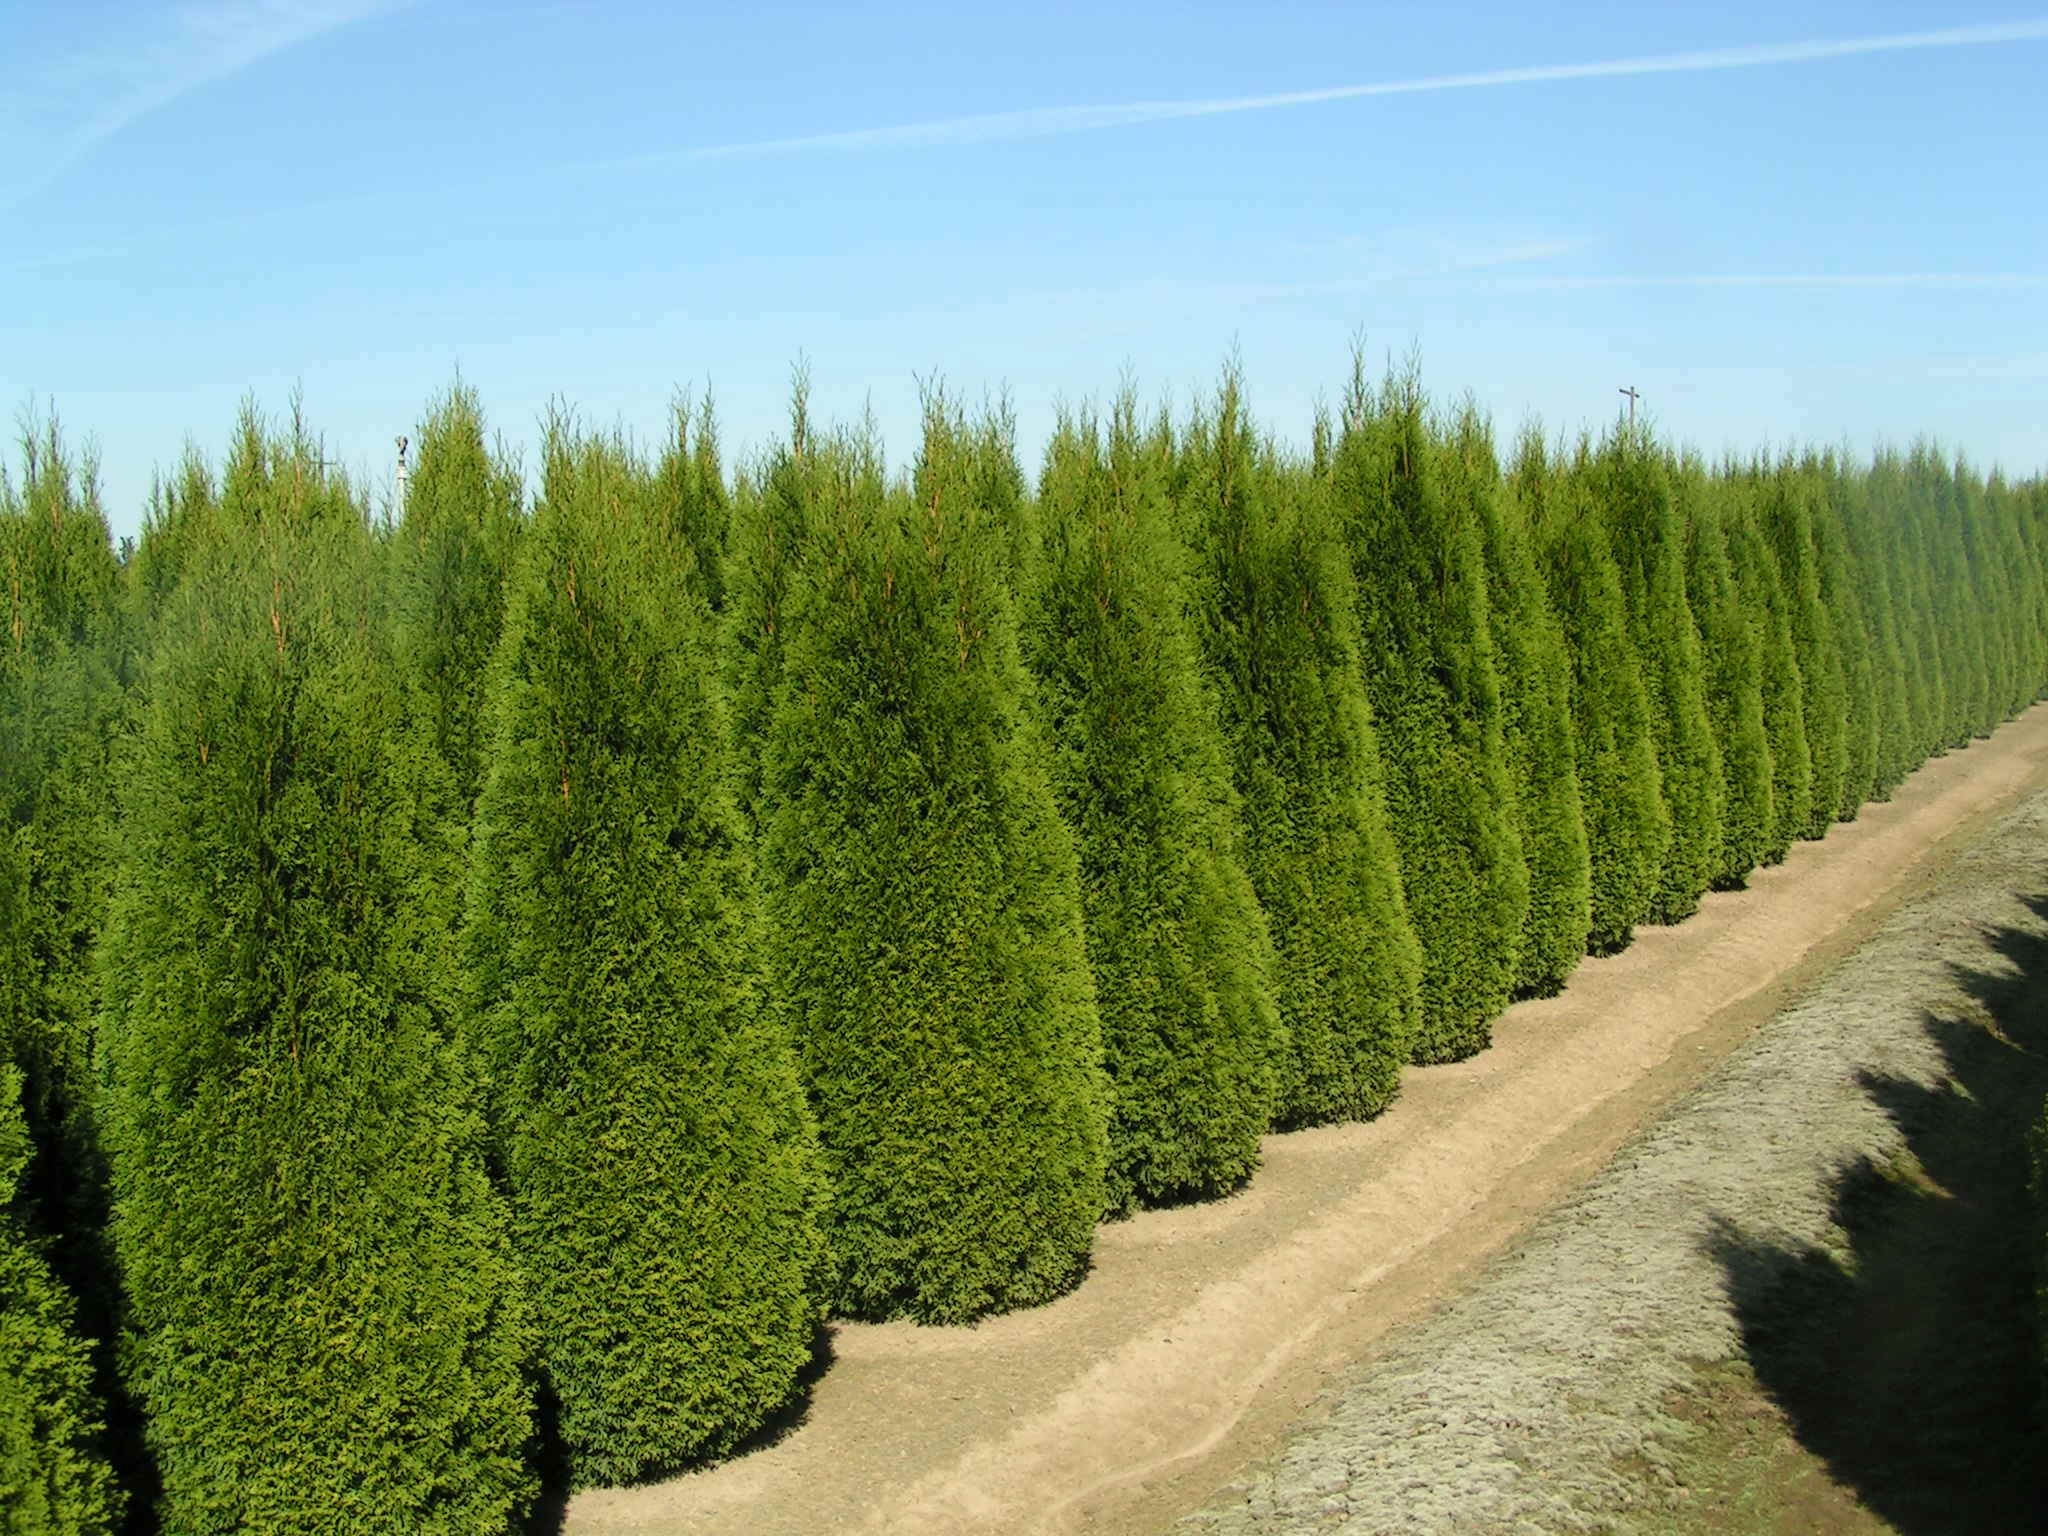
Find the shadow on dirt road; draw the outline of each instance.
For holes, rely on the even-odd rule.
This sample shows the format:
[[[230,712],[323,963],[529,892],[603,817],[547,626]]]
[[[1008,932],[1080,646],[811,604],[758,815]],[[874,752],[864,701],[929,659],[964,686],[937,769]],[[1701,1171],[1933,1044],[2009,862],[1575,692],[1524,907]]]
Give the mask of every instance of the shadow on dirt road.
[[[1924,1016],[1924,1027],[1941,1052],[1945,1076],[1936,1085],[1865,1071],[1858,1080],[1906,1140],[1890,1161],[1861,1158],[1837,1177],[1833,1206],[1842,1246],[1787,1245],[1718,1220],[1707,1242],[1722,1267],[1749,1363],[1806,1448],[1825,1462],[1832,1477],[1905,1536],[2048,1529],[2048,1463],[2040,1414],[2026,1134],[2048,1091],[2048,895],[2027,900],[2041,927],[2001,928],[1983,936],[2012,971],[1951,967],[1968,1003]]]

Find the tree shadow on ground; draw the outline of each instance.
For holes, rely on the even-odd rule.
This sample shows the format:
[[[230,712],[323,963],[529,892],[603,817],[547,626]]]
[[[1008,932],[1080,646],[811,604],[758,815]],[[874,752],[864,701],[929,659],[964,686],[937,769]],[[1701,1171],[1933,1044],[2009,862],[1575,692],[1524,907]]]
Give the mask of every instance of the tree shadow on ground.
[[[560,1438],[557,1405],[552,1390],[543,1383],[538,1387],[535,1436],[527,1454],[540,1482],[537,1497],[518,1527],[520,1536],[561,1536],[574,1489],[568,1454]],[[650,1470],[640,1483],[660,1482],[705,1467],[759,1452],[780,1443],[807,1422],[816,1385],[834,1363],[833,1325],[821,1322],[815,1331],[811,1359],[798,1377],[788,1401],[760,1427],[723,1456],[702,1462]]]
[[[2048,1091],[2048,922],[2043,929],[1999,928],[1985,936],[2012,971],[1951,967],[1970,1002],[1923,1019],[1944,1060],[1944,1077],[1935,1085],[1867,1071],[1858,1080],[1905,1137],[1906,1149],[1885,1163],[1863,1157],[1837,1177],[1832,1211],[1843,1242],[1834,1248],[1783,1243],[1717,1219],[1710,1237],[1755,1375],[1806,1448],[1825,1462],[1831,1475],[1904,1535],[2048,1531],[2048,1454],[2044,1454],[2033,1269],[2038,1240],[2028,1187],[2027,1132]],[[2036,915],[2048,921],[2048,896],[2027,902]]]

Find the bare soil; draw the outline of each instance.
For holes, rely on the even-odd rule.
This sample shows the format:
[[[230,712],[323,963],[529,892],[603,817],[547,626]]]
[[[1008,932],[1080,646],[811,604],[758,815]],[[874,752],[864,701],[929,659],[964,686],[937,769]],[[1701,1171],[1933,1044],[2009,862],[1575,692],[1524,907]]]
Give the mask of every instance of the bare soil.
[[[1753,1109],[1678,1156],[1671,1187],[1618,1215],[1591,1199],[1641,1154],[1607,1167],[1634,1135],[1717,1068],[1734,1093],[1757,1095],[1797,1068],[1817,1075],[1808,1095],[1881,1140],[1884,1117],[1855,1076],[1865,1019],[1850,1011],[1823,1045],[1784,1061],[1737,1049],[1904,904],[1923,895],[2019,801],[2048,786],[2048,708],[2038,708],[1986,740],[1929,764],[1894,796],[1674,928],[1645,930],[1624,953],[1587,962],[1561,997],[1518,1005],[1497,1023],[1493,1048],[1467,1063],[1410,1070],[1399,1102],[1376,1122],[1269,1137],[1260,1176],[1234,1199],[1138,1216],[1101,1231],[1093,1273],[1056,1304],[965,1328],[837,1324],[809,1400],[752,1453],[660,1485],[578,1494],[562,1523],[572,1533],[1159,1532],[1192,1509],[1189,1530],[1612,1529],[1650,1487],[1671,1491],[1684,1448],[1711,1442],[1709,1371],[1746,1358],[1725,1285],[1708,1284],[1707,1321],[1671,1333],[1662,1320],[1716,1260],[1693,1230],[1709,1211],[1727,1214],[1729,1255],[1778,1240],[1817,1243],[1835,1226],[1829,1186],[1838,1150],[1788,1146],[1775,1109]],[[1917,1002],[1903,1003],[1913,1027],[1877,1069],[1910,1078],[1930,1045]],[[1935,974],[1900,962],[1872,973],[1870,1015]],[[1977,920],[1936,906],[1912,909],[1941,942],[1976,943]],[[1792,1422],[1761,1371],[1715,1388]],[[1563,1269],[1530,1268],[1559,1232],[1580,1234]],[[1659,1530],[1699,1503],[1658,1494]],[[1614,1365],[1634,1352],[1655,1358],[1639,1371]],[[1722,1190],[1759,1189],[1760,1206]]]
[[[1323,1417],[1178,1528],[1186,1536],[1322,1532],[1818,1532],[1827,1536],[2011,1534],[2048,1530],[2048,1467],[2040,1423],[2024,1137],[2048,1084],[2048,791],[2028,796],[1798,1005],[1777,1016],[1449,1306],[1395,1336],[1329,1400]]]

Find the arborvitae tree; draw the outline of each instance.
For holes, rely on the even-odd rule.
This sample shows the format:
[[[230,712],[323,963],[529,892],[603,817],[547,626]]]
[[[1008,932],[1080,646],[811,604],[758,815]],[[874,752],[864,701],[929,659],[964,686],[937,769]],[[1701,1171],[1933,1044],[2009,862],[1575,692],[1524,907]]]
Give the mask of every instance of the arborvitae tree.
[[[123,699],[121,673],[126,647],[118,591],[119,578],[89,454],[82,463],[69,456],[54,420],[25,426],[20,492],[0,474],[0,836],[20,877],[14,918],[0,934],[0,1064],[13,1063],[23,1074],[22,1110],[33,1152],[16,1199],[17,1215],[39,1241],[60,1282],[71,1291],[84,1332],[109,1341],[119,1296],[104,1249],[105,1172],[93,1110],[95,1016],[99,1001],[93,956],[109,893],[110,765]],[[103,1388],[113,1385],[111,1345],[95,1355]]]
[[[723,613],[726,603],[726,568],[731,506],[720,461],[715,413],[709,394],[699,403],[683,397],[672,406],[669,435],[655,474],[655,507],[681,545],[690,551],[693,582],[713,614]]]
[[[1673,484],[1686,529],[1686,585],[1701,634],[1706,698],[1720,751],[1723,791],[1722,836],[1711,874],[1718,888],[1739,888],[1771,848],[1773,764],[1765,718],[1762,635],[1767,619],[1746,605],[1736,580],[1723,518],[1724,486],[1710,481],[1699,464],[1687,462]]]
[[[1623,948],[1652,909],[1671,836],[1669,815],[1662,799],[1650,700],[1628,626],[1628,609],[1601,516],[1587,501],[1583,478],[1556,473],[1535,430],[1529,431],[1518,446],[1513,484],[1534,533],[1553,607],[1562,622],[1572,666],[1573,718],[1589,845],[1591,892],[1590,950],[1597,953]]]
[[[540,1339],[540,1361],[576,1482],[619,1483],[731,1448],[786,1401],[812,1351],[821,1274],[816,1145],[787,1036],[763,1000],[751,860],[732,792],[728,723],[714,655],[714,625],[683,534],[658,506],[653,480],[618,443],[573,436],[558,422],[546,444],[545,487],[512,585],[494,679],[490,767],[479,808],[466,948],[472,973],[473,1031],[491,1071],[493,1132]]]
[[[519,470],[490,451],[475,391],[459,383],[433,404],[418,430],[416,467],[390,550],[397,653],[429,743],[446,767],[457,797],[454,813],[464,826],[483,782],[487,742],[486,675],[502,626],[507,578],[517,537],[521,498]]]
[[[115,1191],[114,1239],[133,1312],[127,1361],[162,1481],[165,1530],[468,1532],[503,1528],[526,1496],[526,1329],[501,1206],[487,1179],[473,1085],[434,1001],[438,979],[409,901],[418,866],[405,778],[392,761],[402,713],[390,666],[374,652],[363,514],[302,439],[239,455],[225,492],[245,520],[189,565],[146,666],[134,753],[117,777],[124,813],[115,898],[102,948],[105,1130]]]
[[[18,1099],[24,1082],[18,1069],[0,1060],[0,1532],[8,1536],[98,1536],[113,1529],[123,1501],[99,1448],[101,1428],[89,1347],[75,1332],[72,1300],[47,1265],[30,1228],[11,1208],[33,1153]],[[8,868],[0,868],[0,925],[21,894]],[[11,850],[0,846],[0,864],[12,864]]]
[[[1775,560],[1763,531],[1758,506],[1760,482],[1753,472],[1732,468],[1723,473],[1725,524],[1738,591],[1744,607],[1758,625],[1760,678],[1765,727],[1772,762],[1772,818],[1761,861],[1765,866],[1780,863],[1808,825],[1813,794],[1812,761],[1806,733],[1804,691],[1788,598]]]
[[[1880,484],[1895,478],[1882,457],[1867,472],[1837,477],[1836,523],[1842,529],[1845,564],[1857,592],[1868,635],[1872,684],[1873,737],[1870,797],[1883,801],[1914,767],[1912,679],[1908,661],[1906,623],[1900,602],[1897,529],[1885,525],[1891,510],[1881,499]]]
[[[1760,503],[1764,531],[1777,564],[1801,679],[1803,713],[1812,777],[1805,824],[1796,831],[1803,838],[1822,838],[1838,813],[1847,760],[1847,696],[1835,624],[1823,602],[1818,554],[1813,531],[1815,489],[1811,480],[1793,465],[1781,465],[1767,477]]]
[[[1005,573],[1009,533],[976,502],[970,430],[943,401],[933,401],[913,492],[890,490],[852,464],[800,508],[802,548],[780,553],[787,579],[774,612],[779,681],[753,709],[773,713],[763,770],[764,866],[772,981],[792,1020],[831,1181],[832,1303],[841,1314],[954,1322],[1045,1300],[1071,1286],[1085,1269],[1103,1202],[1108,1091],[1086,950],[1075,851],[1054,803],[1044,742],[1034,724]],[[759,622],[758,589],[736,602]]]
[[[884,470],[877,438],[820,432],[809,417],[807,377],[800,369],[794,381],[788,439],[770,448],[750,473],[740,476],[733,495],[723,577],[726,636],[724,660],[731,703],[740,807],[755,830],[765,828],[769,808],[764,802],[764,761],[782,680],[790,601],[806,554],[811,524],[884,497]]]
[[[1529,899],[1529,879],[1514,818],[1479,521],[1469,500],[1445,494],[1446,452],[1431,436],[1415,371],[1388,381],[1377,402],[1368,393],[1357,358],[1330,482],[1357,583],[1361,659],[1385,774],[1387,811],[1397,850],[1408,913],[1421,944],[1420,1011],[1411,1055],[1421,1063],[1462,1059],[1484,1048],[1514,986],[1519,938]]]
[[[1051,743],[1054,791],[1078,849],[1087,939],[1110,1086],[1108,1209],[1217,1195],[1242,1183],[1258,1166],[1260,1137],[1271,1121],[1283,1042],[1273,990],[1271,940],[1245,868],[1244,835],[1213,698],[1201,676],[1187,600],[1186,554],[1173,531],[1165,481],[1143,450],[1129,393],[1117,403],[1106,443],[1093,416],[1063,416],[1047,453],[1020,599],[1020,633]]]
[[[1692,914],[1721,864],[1726,793],[1719,745],[1708,710],[1700,636],[1687,595],[1683,519],[1673,499],[1668,465],[1642,429],[1621,428],[1580,469],[1597,510],[1604,517],[1629,616],[1630,631],[1649,697],[1662,794],[1672,828],[1646,920],[1672,924]]]
[[[1354,579],[1329,489],[1311,474],[1287,474],[1249,427],[1237,375],[1227,374],[1212,415],[1196,421],[1181,456],[1179,520],[1195,552],[1198,633],[1222,717],[1246,824],[1252,881],[1270,922],[1277,955],[1277,989],[1288,1042],[1276,1119],[1283,1127],[1370,1117],[1390,1103],[1413,1047],[1419,1009],[1420,949],[1406,912],[1359,653]]]
[[[1831,456],[1820,456],[1809,461],[1804,473],[1815,488],[1810,500],[1815,559],[1822,605],[1831,622],[1843,687],[1843,770],[1833,815],[1837,821],[1853,820],[1875,791],[1880,726],[1875,665],[1877,645],[1861,587],[1853,578],[1840,509],[1845,478],[1842,466]]]
[[[1501,683],[1504,745],[1511,778],[1511,800],[1529,879],[1529,903],[1517,944],[1516,993],[1546,996],[1560,990],[1585,952],[1591,920],[1588,846],[1571,711],[1571,665],[1561,626],[1553,613],[1519,502],[1505,491],[1490,429],[1468,401],[1456,421],[1456,453],[1449,468],[1445,495],[1465,500],[1478,518],[1487,570],[1489,609]]]

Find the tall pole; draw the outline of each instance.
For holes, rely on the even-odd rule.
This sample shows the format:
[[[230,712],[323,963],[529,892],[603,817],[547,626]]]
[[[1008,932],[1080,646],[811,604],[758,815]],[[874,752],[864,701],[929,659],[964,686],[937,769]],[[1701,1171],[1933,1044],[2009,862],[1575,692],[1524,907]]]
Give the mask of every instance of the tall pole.
[[[1620,388],[1619,392],[1628,398],[1628,425],[1632,433],[1635,425],[1635,419],[1636,403],[1639,397],[1639,391],[1633,385]]]
[[[395,482],[395,499],[398,512],[402,515],[406,504],[408,487],[408,457],[409,439],[405,436],[400,436],[396,439],[397,445],[397,458]]]

